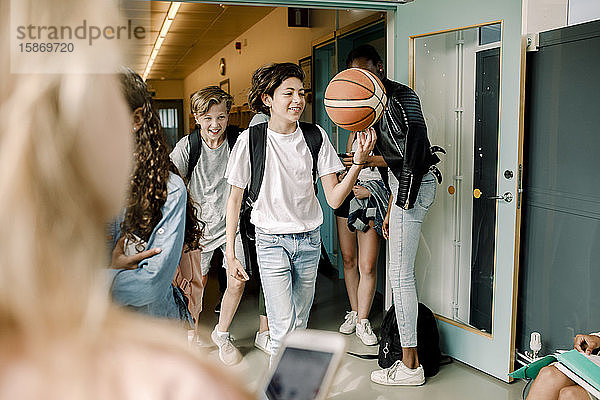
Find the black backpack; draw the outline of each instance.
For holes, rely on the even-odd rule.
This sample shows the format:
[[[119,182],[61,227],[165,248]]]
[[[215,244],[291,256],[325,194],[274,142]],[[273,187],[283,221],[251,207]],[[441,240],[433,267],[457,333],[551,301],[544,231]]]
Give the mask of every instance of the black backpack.
[[[435,317],[430,309],[420,302],[418,306],[417,331],[417,350],[420,364],[423,366],[425,376],[430,377],[436,375],[439,370],[442,358],[439,346],[439,334]],[[392,305],[384,317],[381,329],[381,338],[379,346],[378,363],[381,368],[388,368],[396,361],[402,359],[402,350],[396,317],[394,304]]]
[[[267,138],[267,131],[268,123],[264,122],[253,126],[249,128],[249,148],[251,175],[251,180],[248,188],[245,190],[239,217],[240,225],[240,231],[243,245],[247,271],[249,275],[259,276],[255,244],[255,227],[250,221],[250,216],[254,203],[258,197],[264,176]],[[317,189],[316,183],[317,179],[317,166],[318,156],[323,140],[321,132],[316,125],[304,122],[300,122],[300,127],[312,157],[312,172],[315,194]]]
[[[187,172],[186,177],[187,181],[189,182],[193,171],[197,165],[200,155],[202,147],[201,144],[200,130],[197,126],[188,136],[188,140],[190,148]],[[242,129],[234,125],[228,125],[225,132],[229,147],[230,153],[233,148]]]

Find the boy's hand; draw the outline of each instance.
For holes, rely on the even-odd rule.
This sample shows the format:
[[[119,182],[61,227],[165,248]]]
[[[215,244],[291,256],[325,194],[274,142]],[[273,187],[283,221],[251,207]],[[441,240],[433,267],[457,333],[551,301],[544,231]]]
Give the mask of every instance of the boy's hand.
[[[389,228],[390,214],[391,213],[387,212],[382,224],[382,231],[384,239],[389,240]]]
[[[365,130],[367,131],[356,132],[356,139],[358,147],[353,157],[353,164],[365,165],[368,161],[369,155],[374,148],[376,142],[377,136],[375,131],[372,127]]]
[[[370,197],[371,194],[369,190],[363,186],[355,185],[352,190],[354,195],[357,199],[362,199]]]
[[[232,277],[240,281],[245,281],[249,280],[249,277],[241,263],[237,258],[233,258],[232,260],[228,258],[227,260],[228,266],[228,274]]]

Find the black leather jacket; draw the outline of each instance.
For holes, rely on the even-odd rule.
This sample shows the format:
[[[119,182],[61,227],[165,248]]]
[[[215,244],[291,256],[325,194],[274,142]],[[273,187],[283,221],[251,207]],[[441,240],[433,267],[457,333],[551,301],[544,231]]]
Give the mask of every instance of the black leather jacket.
[[[441,160],[432,152],[431,147],[427,134],[427,129],[417,94],[409,87],[385,78],[383,82],[388,99],[387,106],[380,121],[374,126],[378,136],[376,146],[377,153],[381,154],[399,183],[399,187],[395,204],[404,209],[409,209],[413,207],[416,200],[422,179],[432,166]]]

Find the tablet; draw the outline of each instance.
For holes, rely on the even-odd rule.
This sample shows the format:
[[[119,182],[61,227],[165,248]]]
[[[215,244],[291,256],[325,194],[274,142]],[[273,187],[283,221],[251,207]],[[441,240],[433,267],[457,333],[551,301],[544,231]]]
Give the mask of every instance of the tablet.
[[[334,332],[311,330],[296,330],[286,337],[275,359],[262,387],[266,399],[273,400],[318,400],[325,399],[336,371],[345,353],[346,341],[339,333]]]

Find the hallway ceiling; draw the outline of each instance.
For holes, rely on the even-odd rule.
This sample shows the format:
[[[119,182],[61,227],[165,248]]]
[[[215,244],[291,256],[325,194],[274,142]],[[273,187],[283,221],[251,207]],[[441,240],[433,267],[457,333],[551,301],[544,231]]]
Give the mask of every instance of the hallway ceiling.
[[[220,50],[272,11],[273,7],[221,5],[184,2],[181,6],[154,63],[148,79],[182,79],[208,60]],[[138,73],[142,74],[170,4],[170,1],[151,1],[151,27],[150,42],[144,46],[138,46],[133,54],[131,67]]]

